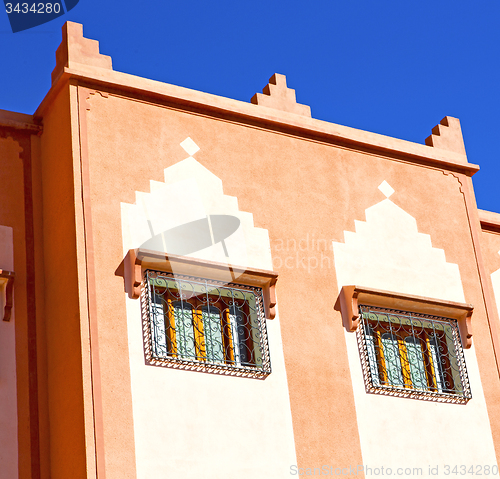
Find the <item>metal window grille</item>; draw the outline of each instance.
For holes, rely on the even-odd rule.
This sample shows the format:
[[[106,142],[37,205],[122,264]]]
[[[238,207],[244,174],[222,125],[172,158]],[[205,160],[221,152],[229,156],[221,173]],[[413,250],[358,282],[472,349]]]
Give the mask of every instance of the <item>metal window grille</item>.
[[[162,272],[147,270],[145,274],[144,303],[146,357],[151,364],[243,376],[266,377],[271,371],[262,290],[256,287],[226,284],[201,278],[175,276]]]
[[[358,341],[361,353],[366,387],[369,392],[447,402],[465,403],[472,398],[457,322],[452,319],[360,305],[361,324],[358,330]]]

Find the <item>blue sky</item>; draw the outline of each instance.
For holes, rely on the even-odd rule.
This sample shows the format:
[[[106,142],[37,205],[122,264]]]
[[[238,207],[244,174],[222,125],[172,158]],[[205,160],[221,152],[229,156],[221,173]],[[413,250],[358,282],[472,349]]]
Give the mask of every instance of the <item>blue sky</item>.
[[[310,106],[315,118],[416,142],[423,143],[433,127],[446,115],[460,117],[469,161],[480,165],[482,170],[473,177],[479,208],[500,212],[498,141],[500,130],[500,1],[494,0],[473,2],[458,0],[427,1],[319,0],[314,2],[221,0],[216,2],[158,0],[149,2],[81,0],[69,14],[28,31],[12,34],[6,13],[0,11],[0,108],[32,114],[50,87],[50,74],[55,64],[55,51],[61,40],[61,25],[68,20],[83,23],[85,37],[99,40],[101,52],[112,57],[115,70],[244,101],[263,88],[274,72],[287,75],[288,85],[296,90],[297,100]]]

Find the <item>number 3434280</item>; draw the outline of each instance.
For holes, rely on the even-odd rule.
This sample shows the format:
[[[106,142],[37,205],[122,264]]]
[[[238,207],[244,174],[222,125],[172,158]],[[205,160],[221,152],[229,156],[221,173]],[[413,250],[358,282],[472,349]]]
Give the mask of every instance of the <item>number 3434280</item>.
[[[41,14],[45,13],[49,14],[54,13],[59,13],[61,9],[60,3],[38,3],[18,3],[14,4],[10,3],[6,3],[6,11],[8,14],[15,13],[23,14],[30,13],[37,13]]]

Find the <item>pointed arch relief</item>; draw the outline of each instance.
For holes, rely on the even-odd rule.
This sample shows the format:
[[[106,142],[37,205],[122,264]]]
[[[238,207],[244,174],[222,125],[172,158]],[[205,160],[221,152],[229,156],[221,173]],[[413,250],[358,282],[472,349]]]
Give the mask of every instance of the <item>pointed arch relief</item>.
[[[365,209],[365,219],[356,221],[354,231],[344,231],[345,243],[333,242],[334,258],[339,292],[351,285],[350,305],[346,304],[349,297],[342,293],[339,302],[351,307],[345,308],[346,327],[344,331],[361,448],[364,462],[393,465],[395,457],[404,457],[407,464],[418,465],[421,460],[423,446],[426,459],[439,462],[445,452],[449,462],[482,456],[484,461],[495,463],[495,453],[474,342],[470,342],[469,318],[473,306],[466,304],[458,265],[446,261],[445,250],[433,247],[430,235],[419,232],[417,220],[396,204],[399,189],[385,187],[385,199]],[[462,408],[442,402],[409,396],[388,394],[372,394],[371,386],[378,387],[375,374],[371,377],[372,365],[378,367],[376,360],[382,358],[363,345],[363,328],[347,324],[356,322],[360,303],[385,309],[455,319],[466,326],[466,331],[460,331],[472,399]],[[465,422],[471,430],[463,436],[466,444],[455,454],[443,448],[443,438],[459,436]],[[479,449],[475,437],[486,438]],[[379,437],[380,431],[384,431],[384,442],[373,440]],[[365,361],[364,350],[372,357],[372,363]],[[425,435],[424,447],[422,440],[422,431],[431,432]],[[401,359],[405,353],[404,347],[399,354]],[[406,386],[400,391],[407,392]]]
[[[378,187],[387,198],[365,210],[366,221],[355,220],[355,232],[344,231],[345,243],[333,242],[334,259],[339,290],[345,285],[355,284],[400,293],[465,303],[463,288],[458,265],[446,261],[445,253],[443,249],[433,247],[430,235],[418,232],[416,219],[389,199],[396,191],[385,181]]]
[[[124,253],[134,249],[146,250],[171,256],[180,256],[225,265],[225,273],[219,280],[227,282],[235,281],[240,274],[235,272],[249,269],[272,270],[271,252],[268,231],[254,226],[253,214],[239,210],[237,197],[224,195],[222,181],[193,157],[199,150],[198,146],[189,136],[180,145],[189,156],[164,170],[164,182],[150,181],[150,192],[136,192],[135,204],[121,203]],[[174,275],[182,272],[175,270],[177,263],[171,262]]]

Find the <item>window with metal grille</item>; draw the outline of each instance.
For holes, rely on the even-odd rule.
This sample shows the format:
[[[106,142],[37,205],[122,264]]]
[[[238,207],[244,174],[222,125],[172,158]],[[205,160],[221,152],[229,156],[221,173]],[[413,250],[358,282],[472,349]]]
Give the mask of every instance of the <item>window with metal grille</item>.
[[[199,278],[173,276],[167,273],[146,270],[145,277],[147,300],[147,355],[150,362],[157,365],[172,365],[179,368],[203,370],[228,374],[265,377],[271,372],[263,303],[262,289],[255,287],[221,283]]]
[[[371,391],[398,396],[409,396],[453,402],[466,402],[472,398],[457,323],[452,319],[360,305],[361,326],[358,331],[367,386]]]

